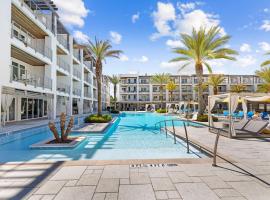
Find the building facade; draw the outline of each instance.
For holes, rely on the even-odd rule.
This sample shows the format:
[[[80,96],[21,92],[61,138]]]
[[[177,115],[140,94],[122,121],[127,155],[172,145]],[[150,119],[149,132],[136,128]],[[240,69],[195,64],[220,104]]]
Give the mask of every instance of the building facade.
[[[13,0],[0,1],[0,15],[1,21],[0,38],[1,48],[0,61],[1,71],[0,75],[1,113],[1,118],[7,121],[18,121],[39,118],[46,118],[55,119],[62,112],[72,115],[91,113],[97,111],[97,82],[95,74],[95,70],[90,59],[91,55],[83,45],[79,45],[61,22],[57,13],[57,8],[52,1],[43,0],[39,1]],[[109,88],[108,79],[104,76],[102,96],[104,110],[108,104]]]
[[[119,75],[120,79],[118,94],[118,105],[120,110],[130,111],[137,110],[146,111],[146,104],[155,104],[156,108],[161,107],[161,96],[158,84],[151,84],[151,75],[125,74]],[[197,83],[197,79],[196,75],[171,75],[170,78],[177,85],[170,102],[169,93],[166,89],[166,85],[164,85],[164,89],[163,98],[164,102],[179,103],[179,101],[187,101],[192,100],[197,101],[198,97],[197,92],[193,90]],[[254,92],[257,90],[257,86],[262,83],[261,79],[254,75],[224,75],[225,79],[222,84],[219,85],[218,90],[218,94],[225,93],[230,91],[231,86],[239,84],[242,84],[246,86],[246,92]],[[208,94],[212,94],[212,90],[211,86],[206,90],[204,92],[204,99],[207,101]],[[208,75],[203,75],[204,82],[208,82]]]

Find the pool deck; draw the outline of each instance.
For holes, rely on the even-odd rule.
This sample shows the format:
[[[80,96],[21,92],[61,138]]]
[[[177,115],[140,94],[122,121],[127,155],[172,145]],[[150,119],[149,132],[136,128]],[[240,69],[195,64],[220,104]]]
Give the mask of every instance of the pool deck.
[[[60,162],[48,164],[4,164],[0,166],[0,199],[29,199],[33,200],[64,199],[117,200],[153,200],[157,199],[212,200],[220,199],[225,200],[269,200],[270,194],[270,149],[269,140],[260,140],[256,139],[242,140],[238,140],[220,137],[219,147],[218,151],[220,155],[231,161],[235,166],[218,159],[218,167],[212,167],[210,158],[202,159],[151,160],[96,161],[78,161]],[[188,127],[190,140],[195,143],[209,150],[213,149],[215,139],[215,135],[211,133],[205,128],[200,128]],[[178,165],[134,165],[141,163],[161,163],[159,164],[173,163]],[[182,127],[176,130],[180,136],[183,132]],[[242,170],[243,169],[256,176],[255,178]]]

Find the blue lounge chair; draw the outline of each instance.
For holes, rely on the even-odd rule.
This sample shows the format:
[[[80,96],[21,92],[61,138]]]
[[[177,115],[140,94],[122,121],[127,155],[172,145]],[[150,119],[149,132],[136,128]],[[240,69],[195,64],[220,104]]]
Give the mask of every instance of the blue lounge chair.
[[[262,112],[261,114],[261,118],[264,120],[268,120],[269,119],[269,115],[268,112]]]
[[[244,112],[243,111],[239,111],[237,115],[237,118],[241,118],[240,119],[244,117]]]
[[[247,116],[250,120],[254,114],[252,111],[249,111],[247,114]]]
[[[229,114],[229,112],[224,110],[223,113],[223,114],[226,118]]]

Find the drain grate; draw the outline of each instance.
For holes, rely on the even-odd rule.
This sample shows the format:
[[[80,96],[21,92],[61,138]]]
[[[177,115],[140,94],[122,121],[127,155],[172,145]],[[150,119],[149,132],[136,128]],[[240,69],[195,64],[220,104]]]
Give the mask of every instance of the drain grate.
[[[177,164],[169,163],[171,164],[158,163],[160,164],[132,164],[131,163],[130,168],[136,168],[151,167],[156,168],[161,167],[159,168],[164,167],[174,167],[179,165]]]

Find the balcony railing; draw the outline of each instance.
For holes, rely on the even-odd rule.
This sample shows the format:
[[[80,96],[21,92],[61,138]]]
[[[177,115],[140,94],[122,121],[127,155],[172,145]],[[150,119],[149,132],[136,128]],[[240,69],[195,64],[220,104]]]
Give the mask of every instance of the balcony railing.
[[[73,69],[73,75],[78,78],[81,79],[81,73],[78,69],[74,68]]]
[[[79,89],[73,88],[73,95],[81,96],[81,89]]]
[[[80,60],[80,54],[79,50],[75,49],[73,49],[73,56],[77,59],[78,59],[79,62]]]
[[[45,45],[45,40],[43,39],[38,39],[36,38],[29,32],[21,26],[15,22],[13,20],[11,27],[11,35],[12,39],[13,37],[17,39],[23,43],[26,46],[31,48],[37,52],[50,59],[52,59],[52,52],[50,48]]]
[[[52,26],[53,28],[51,21],[52,23],[51,17],[52,19],[52,14],[48,14],[48,11],[46,14],[46,11],[42,10],[42,9],[35,1],[31,0],[21,0],[22,5],[26,5],[24,6],[31,12],[32,12],[36,19],[38,19],[45,27],[51,31],[52,31]]]
[[[90,84],[91,84],[91,79],[89,75],[88,74],[84,74],[84,81]]]
[[[65,48],[68,50],[69,50],[68,45],[67,35],[65,34],[57,34],[57,39],[60,44]]]
[[[64,84],[66,83],[58,82],[57,83],[57,91],[69,94],[70,92],[70,85]]]
[[[57,64],[58,66],[66,71],[70,72],[70,66],[62,57],[58,56],[57,57]]]
[[[91,61],[84,61],[84,65],[91,71],[93,72],[93,66]]]
[[[92,94],[90,90],[85,90],[84,92],[84,96],[90,98],[92,97]]]
[[[52,89],[52,79],[49,78],[44,76],[37,75],[21,67],[16,66],[12,65],[11,68],[11,81],[14,81],[23,83],[26,85],[31,85],[35,87],[40,87],[50,89]]]

